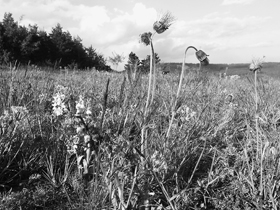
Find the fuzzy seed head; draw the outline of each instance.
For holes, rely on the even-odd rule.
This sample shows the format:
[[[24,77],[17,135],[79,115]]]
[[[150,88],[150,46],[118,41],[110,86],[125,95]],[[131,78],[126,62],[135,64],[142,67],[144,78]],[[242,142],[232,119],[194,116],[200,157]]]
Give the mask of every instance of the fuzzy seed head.
[[[160,19],[153,24],[153,28],[156,32],[156,33],[160,34],[164,32],[172,25],[175,20],[175,17],[169,12],[167,12],[163,14]]]
[[[249,70],[254,72],[257,71],[261,71],[262,67],[263,69],[263,64],[265,56],[264,55],[262,59],[253,59],[249,67]]]

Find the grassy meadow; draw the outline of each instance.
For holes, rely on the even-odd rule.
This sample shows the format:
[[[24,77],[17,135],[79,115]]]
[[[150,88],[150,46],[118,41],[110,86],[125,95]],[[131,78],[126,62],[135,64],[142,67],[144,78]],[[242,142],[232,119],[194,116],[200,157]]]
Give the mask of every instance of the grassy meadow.
[[[34,70],[26,68],[14,69],[1,69],[0,75],[0,209],[118,209],[173,209],[218,209],[222,210],[255,209],[278,209],[280,205],[280,141],[280,97],[279,64],[267,64],[258,75],[256,84],[254,80],[254,73],[248,70],[248,64],[230,66],[227,73],[231,75],[237,74],[242,76],[238,79],[219,78],[219,73],[224,71],[224,65],[211,65],[198,74],[192,71],[186,73],[176,105],[173,109],[181,71],[172,71],[168,75],[157,74],[155,90],[153,100],[148,109],[146,105],[148,85],[148,75],[140,75],[132,78],[125,73],[89,71],[62,72],[49,70]],[[170,120],[174,110],[174,120]],[[146,149],[143,154],[144,144]]]

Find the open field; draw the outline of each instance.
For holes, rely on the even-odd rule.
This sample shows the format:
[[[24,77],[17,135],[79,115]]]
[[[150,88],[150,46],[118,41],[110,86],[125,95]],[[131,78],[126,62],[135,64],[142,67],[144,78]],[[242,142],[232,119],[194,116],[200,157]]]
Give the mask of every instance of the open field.
[[[224,73],[226,68],[227,66],[228,70],[227,74],[230,75],[250,76],[251,74],[248,70],[248,68],[250,64],[249,63],[245,63],[243,64],[210,64],[203,70],[206,72],[219,76],[219,73]],[[262,77],[262,76],[266,77],[266,76],[275,78],[279,78],[280,76],[280,63],[274,62],[266,62],[268,63],[264,63],[264,71],[260,72],[259,76]],[[168,63],[169,66],[170,64],[170,70],[171,72],[176,71],[182,71],[176,67],[181,65],[181,63]],[[198,64],[185,64],[191,68],[189,69],[194,69],[198,67]]]
[[[226,65],[211,65],[198,75],[191,71],[185,75],[181,93],[175,108],[174,120],[171,122],[173,106],[179,82],[179,73],[158,74],[153,101],[145,113],[148,85],[148,75],[142,75],[129,79],[126,73],[113,73],[93,71],[80,71],[66,73],[20,69],[0,71],[0,203],[0,209],[146,209],[198,209],[218,209],[222,210],[243,209],[277,209],[280,205],[280,151],[279,133],[280,117],[280,86],[279,75],[280,67],[278,63],[267,63],[258,75],[257,85],[254,80],[254,73],[248,70],[248,65],[229,65],[228,76],[237,74],[242,77],[236,80],[218,79],[219,72],[223,72]],[[143,145],[148,147],[143,155]],[[174,67],[178,64],[170,64],[171,71]],[[170,135],[167,134],[170,127]]]

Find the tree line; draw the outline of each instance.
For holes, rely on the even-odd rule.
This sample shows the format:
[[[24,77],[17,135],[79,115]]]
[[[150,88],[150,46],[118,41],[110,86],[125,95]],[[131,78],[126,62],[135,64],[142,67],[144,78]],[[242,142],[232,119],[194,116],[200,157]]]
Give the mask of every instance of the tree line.
[[[39,66],[64,67],[82,69],[95,67],[98,70],[110,70],[110,67],[106,64],[106,60],[103,55],[97,52],[92,46],[88,47],[83,47],[82,40],[79,36],[73,37],[68,31],[64,31],[62,27],[59,23],[54,27],[50,33],[48,33],[41,29],[39,29],[37,25],[29,25],[28,27],[20,25],[18,21],[15,21],[11,13],[5,13],[3,20],[0,24],[0,65],[7,64],[11,62],[16,62],[27,65],[28,64],[33,64]]]

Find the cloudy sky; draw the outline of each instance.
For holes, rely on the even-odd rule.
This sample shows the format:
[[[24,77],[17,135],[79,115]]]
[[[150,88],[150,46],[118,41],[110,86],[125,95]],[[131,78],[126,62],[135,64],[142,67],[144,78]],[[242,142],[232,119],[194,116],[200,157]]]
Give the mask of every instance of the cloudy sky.
[[[208,54],[211,63],[237,63],[244,62],[248,63],[254,58],[266,57],[266,61],[280,61],[280,22],[280,0],[274,0],[152,0],[46,0],[0,0],[0,13],[2,22],[5,12],[11,12],[16,22],[22,18],[20,25],[37,24],[39,28],[49,32],[59,22],[64,30],[69,32],[74,36],[80,35],[85,46],[91,46],[106,57],[112,56],[112,52],[126,56],[132,51],[142,59],[149,53],[149,48],[139,43],[139,34],[153,30],[152,26],[162,13],[169,11],[178,19],[165,33],[154,35],[154,44],[155,50],[164,62],[182,62],[185,48],[191,45],[203,50]],[[194,52],[189,52],[187,56],[187,62],[196,62]]]

